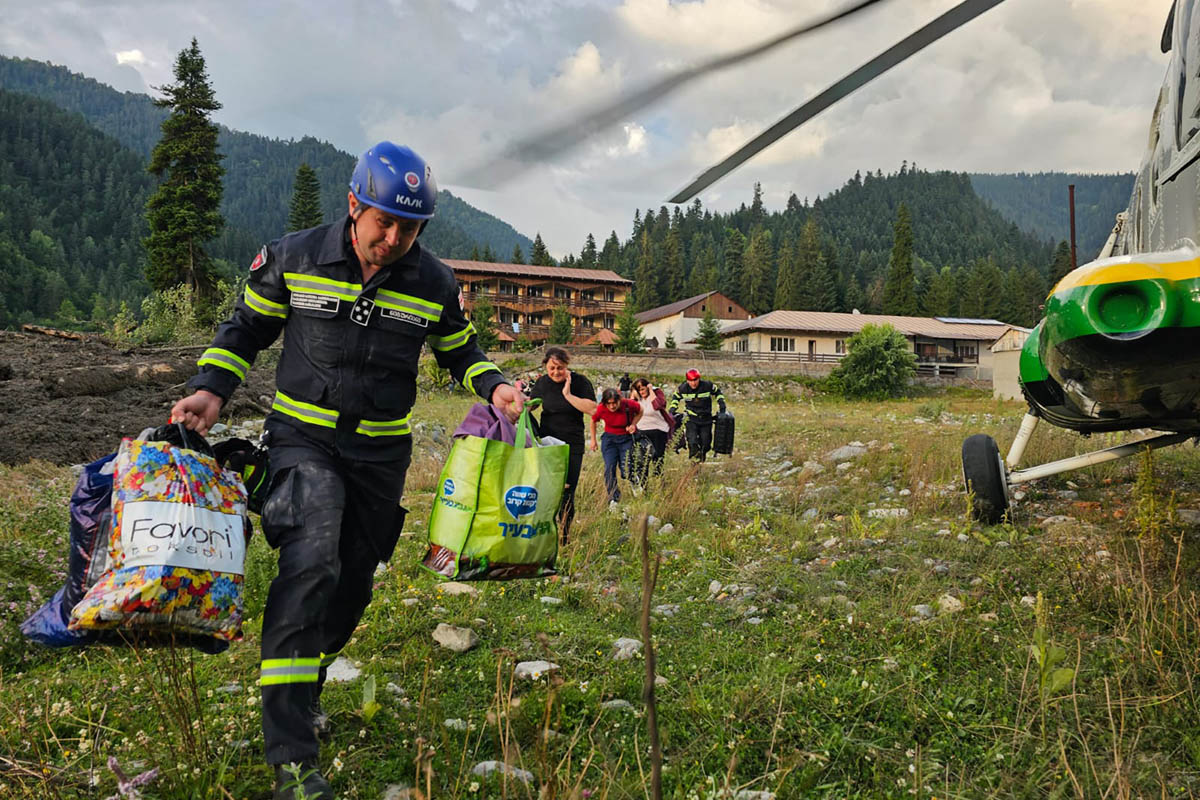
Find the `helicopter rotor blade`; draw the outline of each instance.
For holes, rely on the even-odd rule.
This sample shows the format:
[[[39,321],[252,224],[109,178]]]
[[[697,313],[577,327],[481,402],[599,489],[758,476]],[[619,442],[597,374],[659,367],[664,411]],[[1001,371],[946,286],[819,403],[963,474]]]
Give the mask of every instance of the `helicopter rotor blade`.
[[[1004,0],[965,0],[956,6],[847,75],[774,124],[724,160],[707,170],[669,199],[669,203],[685,203],[697,194],[802,124],[880,75],[901,63],[919,51],[997,5]]]
[[[588,114],[548,128],[515,142],[496,155],[464,171],[463,177],[454,182],[488,189],[512,176],[520,162],[550,159],[571,148],[590,136],[629,118],[634,113],[700,77],[712,72],[730,67],[763,54],[802,35],[812,32],[864,10],[883,0],[859,0],[853,4],[758,44],[712,60],[697,67],[679,72]]]

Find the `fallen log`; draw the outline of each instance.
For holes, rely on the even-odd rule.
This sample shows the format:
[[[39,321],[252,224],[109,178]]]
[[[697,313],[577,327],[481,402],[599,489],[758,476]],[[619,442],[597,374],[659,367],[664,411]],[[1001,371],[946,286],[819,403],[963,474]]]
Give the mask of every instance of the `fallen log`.
[[[107,395],[132,385],[170,385],[184,382],[195,373],[195,363],[189,359],[170,362],[165,361],[92,366],[62,370],[42,378],[42,383],[53,397],[64,397],[88,395]]]
[[[21,326],[22,332],[35,333],[61,338],[79,341],[84,341],[86,338],[84,334],[78,332],[52,328],[26,323]]]

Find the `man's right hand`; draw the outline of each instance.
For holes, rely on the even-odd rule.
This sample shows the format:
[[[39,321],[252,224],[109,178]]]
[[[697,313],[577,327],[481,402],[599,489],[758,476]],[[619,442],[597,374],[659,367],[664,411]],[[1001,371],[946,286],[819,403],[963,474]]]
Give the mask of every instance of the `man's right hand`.
[[[207,434],[209,429],[216,423],[223,401],[219,396],[206,390],[198,390],[197,392],[178,401],[172,408],[170,422],[180,422],[187,428],[203,435]]]

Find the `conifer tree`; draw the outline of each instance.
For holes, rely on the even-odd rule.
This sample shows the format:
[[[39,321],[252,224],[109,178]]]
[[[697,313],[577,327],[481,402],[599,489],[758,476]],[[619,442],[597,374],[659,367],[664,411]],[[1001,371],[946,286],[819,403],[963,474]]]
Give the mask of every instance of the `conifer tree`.
[[[663,270],[661,299],[663,303],[670,303],[684,298],[686,289],[686,278],[683,248],[678,229],[674,228],[667,235],[663,248]]]
[[[615,331],[616,335],[615,351],[625,353],[631,353],[642,352],[646,349],[641,327],[636,318],[632,303],[626,302],[623,311],[617,318]]]
[[[494,306],[486,296],[476,296],[471,313],[471,319],[476,331],[477,341],[480,348],[486,352],[497,350],[500,341],[496,331],[495,324],[492,319],[495,314]]]
[[[710,235],[697,234],[695,238],[699,238],[699,242],[693,242],[693,250],[698,254],[695,256],[686,296],[694,296],[719,289],[720,277],[716,250]]]
[[[673,329],[669,329],[667,332],[664,343],[664,347],[669,350],[673,350],[677,349],[677,344],[674,336]]]
[[[817,289],[818,277],[825,267],[823,256],[820,250],[819,230],[815,219],[811,215],[801,231],[796,248],[796,260],[797,286],[792,308],[799,310],[817,310]]]
[[[822,250],[818,249],[818,257],[813,269],[811,294],[813,298],[813,306],[814,310],[830,312],[837,310],[839,301],[836,271],[831,257],[826,255]]]
[[[323,221],[320,199],[320,188],[316,173],[307,163],[302,163],[297,170],[290,207],[288,226],[289,231],[303,230],[321,225]]]
[[[928,286],[922,298],[922,311],[925,316],[935,317],[940,316],[953,316],[957,315],[958,300],[956,282],[950,267],[944,267],[930,278]]]
[[[642,311],[654,308],[662,304],[658,291],[658,276],[651,243],[650,232],[644,228],[640,237],[637,264],[634,275],[634,305],[636,311]]]
[[[1000,314],[1003,277],[995,263],[990,258],[985,261],[973,263],[969,271],[960,305],[960,313],[963,317],[985,319],[995,318]]]
[[[174,66],[175,83],[155,88],[165,96],[153,102],[159,107],[170,109],[170,115],[162,122],[162,137],[152,152],[147,171],[163,180],[148,202],[146,216],[150,235],[143,241],[148,255],[146,278],[153,289],[163,290],[182,283],[206,298],[211,295],[215,285],[211,260],[203,246],[220,233],[225,223],[219,210],[222,193],[220,156],[217,151],[218,128],[208,117],[222,106],[215,98],[196,39],[192,38],[190,46],[179,53]]]
[[[745,283],[745,296],[742,303],[753,316],[761,315],[771,310],[774,299],[774,282],[772,272],[773,256],[770,230],[758,225],[753,231],[743,256],[743,279]]]
[[[548,342],[552,344],[569,344],[574,334],[574,321],[566,307],[561,305],[554,308],[552,319],[548,334]]]
[[[798,277],[795,253],[792,240],[790,236],[784,240],[778,251],[777,258],[777,280],[775,289],[774,308],[784,310],[800,310],[796,302]]]
[[[707,351],[717,351],[722,349],[723,340],[720,334],[720,326],[711,310],[707,310],[698,327],[695,339],[697,349]]]
[[[514,249],[512,254],[510,263],[515,264],[525,264],[525,257],[518,242],[518,244],[514,245]]]
[[[597,266],[597,247],[595,239],[590,232],[586,238],[585,244],[580,254],[578,267],[588,269],[595,269]]]
[[[883,314],[914,316],[919,312],[916,298],[913,268],[913,239],[910,214],[906,204],[901,202],[894,227],[894,242],[883,289],[882,304]]]
[[[482,252],[480,256],[480,260],[487,263],[496,263],[497,258],[493,250],[491,249],[490,244],[485,244]]]
[[[1056,249],[1049,270],[1050,286],[1056,285],[1067,273],[1071,271],[1071,258],[1070,247],[1067,241],[1063,240],[1059,244]]]
[[[556,262],[549,253],[541,237],[540,232],[535,235],[530,257],[530,265],[541,266],[556,266]]]
[[[468,260],[475,261],[481,261],[481,256],[480,251],[477,244],[473,246],[468,258]]]
[[[614,229],[607,238],[600,254],[598,264],[598,268],[616,272],[620,272],[621,260],[621,246],[620,241]]]
[[[744,235],[735,228],[726,228],[724,238],[723,255],[719,285],[718,289],[726,296],[739,302],[743,302],[743,285],[742,278],[743,254],[746,243]]]

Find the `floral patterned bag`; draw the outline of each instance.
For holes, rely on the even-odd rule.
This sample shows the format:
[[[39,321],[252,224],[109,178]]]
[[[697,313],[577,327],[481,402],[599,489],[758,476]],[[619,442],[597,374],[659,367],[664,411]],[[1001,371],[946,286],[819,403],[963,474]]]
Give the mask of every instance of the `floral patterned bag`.
[[[249,535],[245,489],[237,472],[222,469],[212,455],[171,442],[124,439],[118,451],[114,477],[113,504],[114,519],[109,549],[111,566],[72,610],[70,629],[123,629],[132,633],[147,632],[210,636],[227,641],[241,638],[245,549]],[[208,449],[202,438],[181,431],[183,440],[198,438],[202,449]]]

